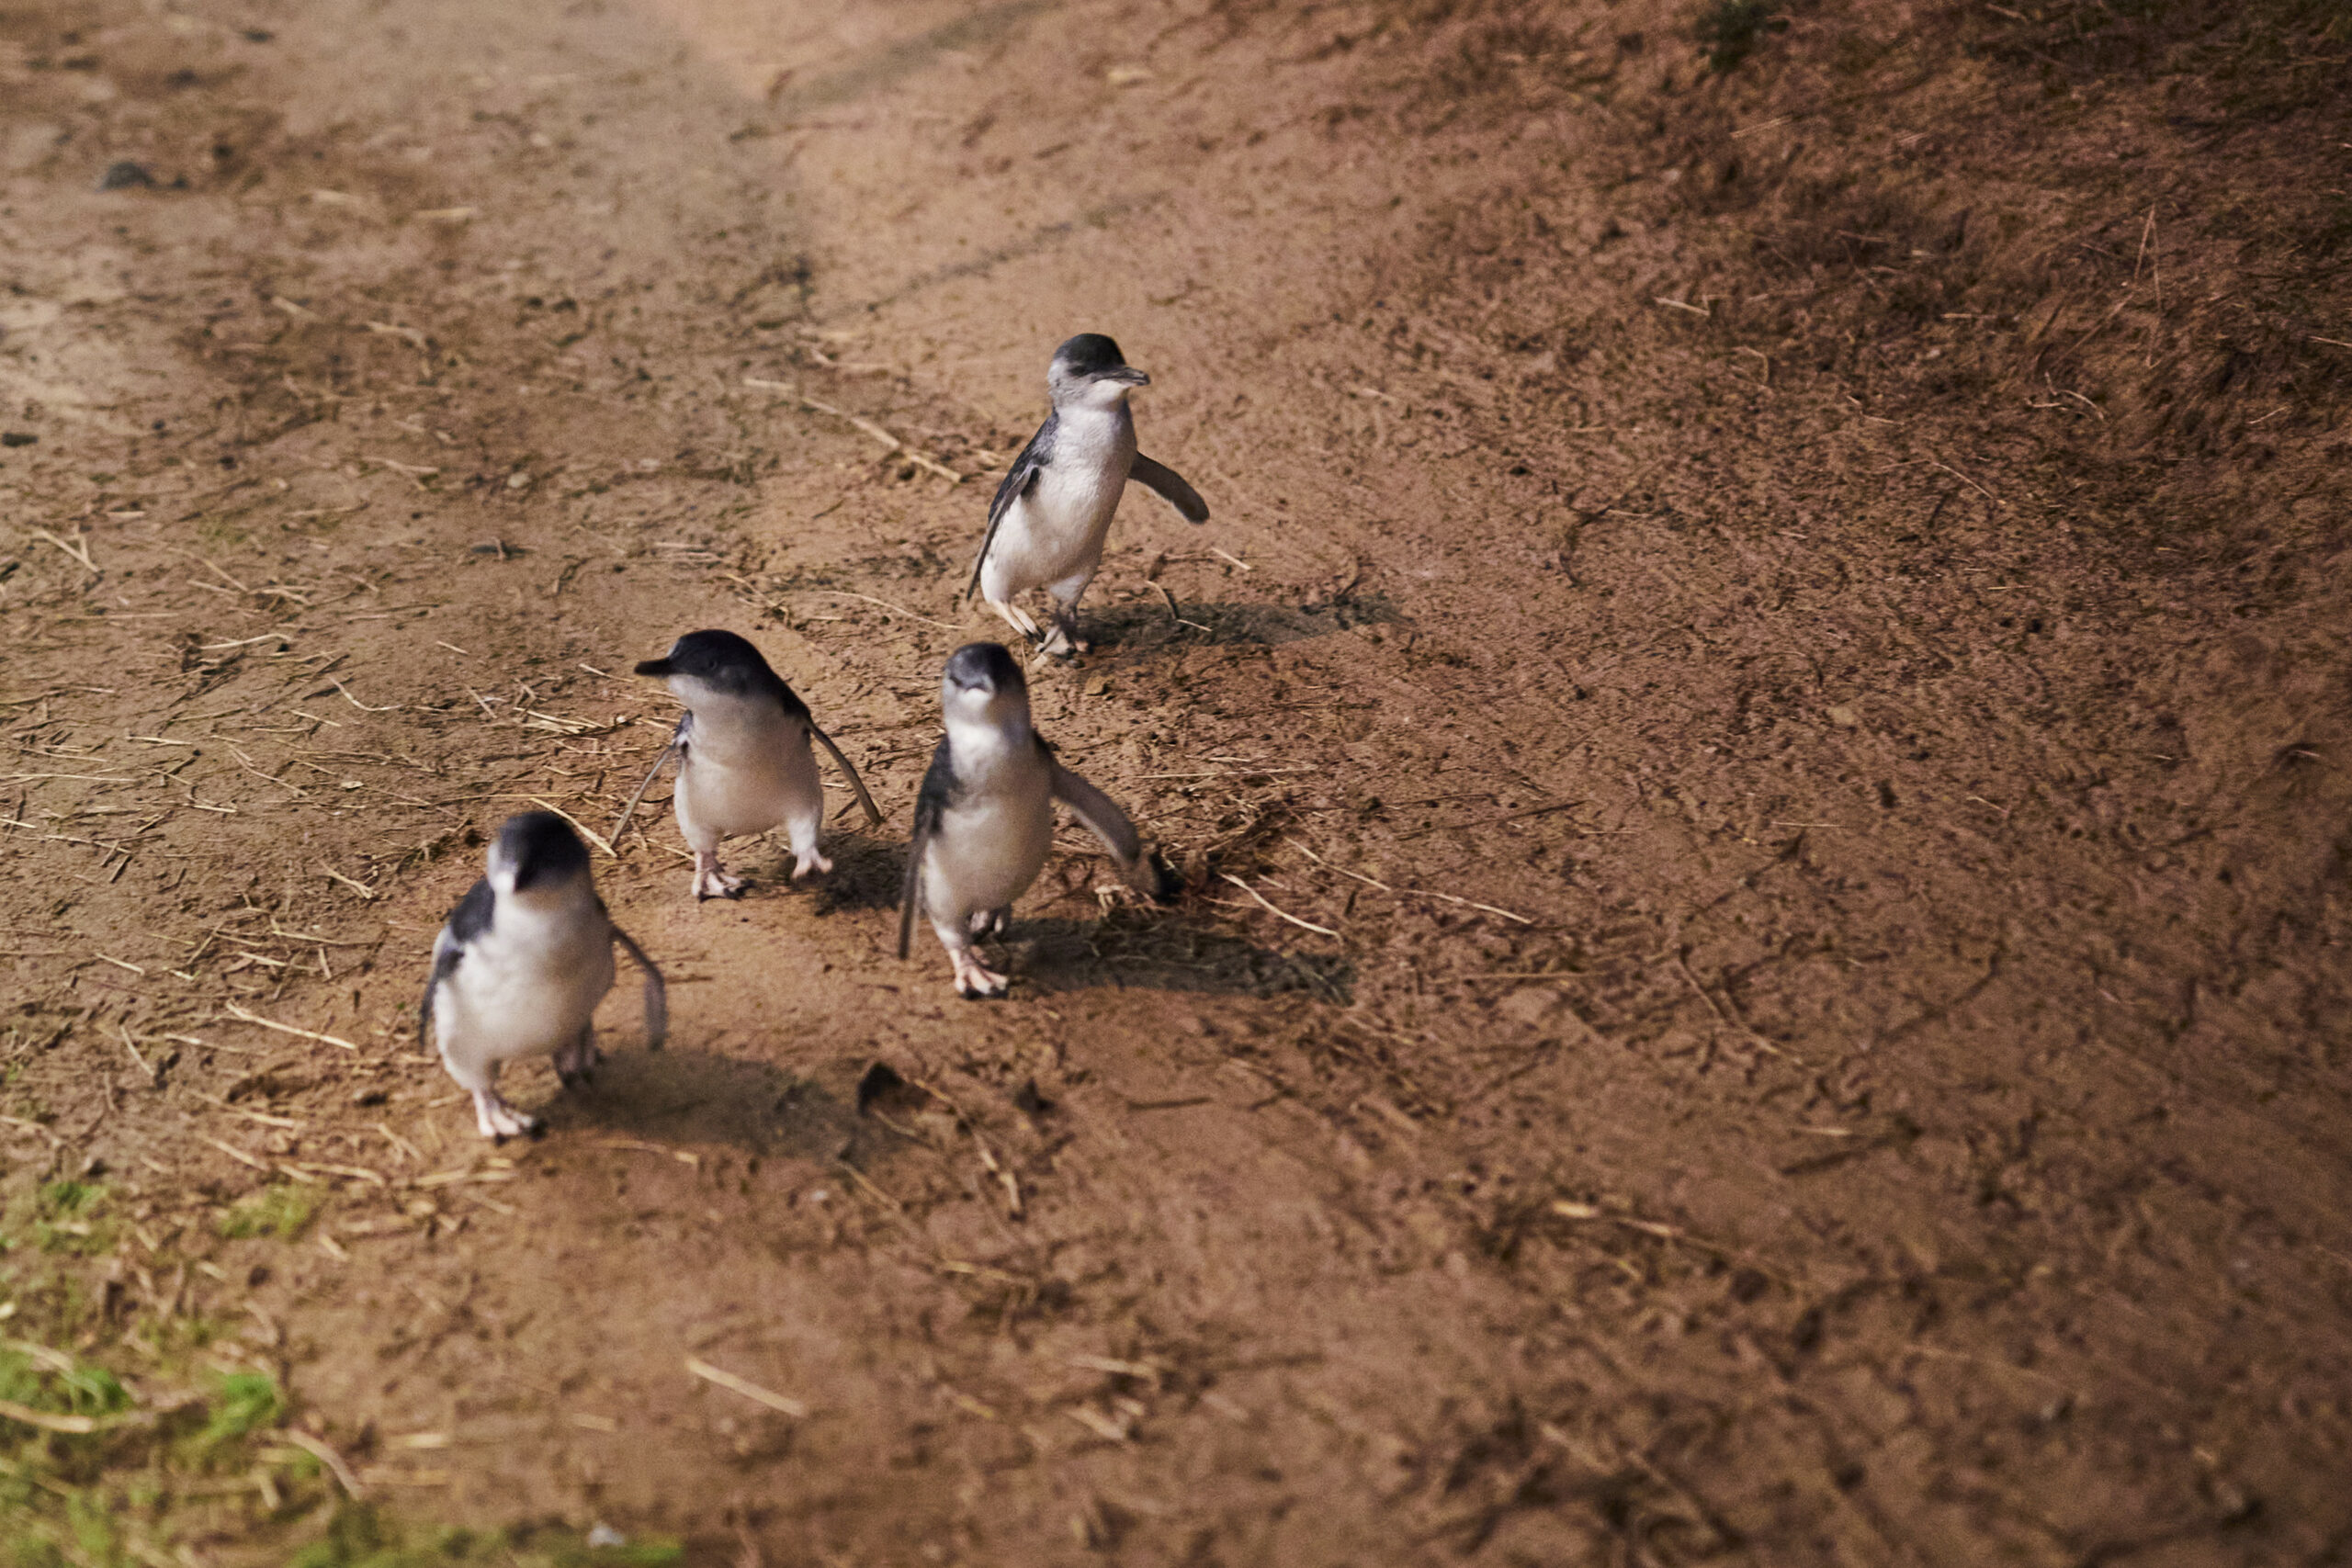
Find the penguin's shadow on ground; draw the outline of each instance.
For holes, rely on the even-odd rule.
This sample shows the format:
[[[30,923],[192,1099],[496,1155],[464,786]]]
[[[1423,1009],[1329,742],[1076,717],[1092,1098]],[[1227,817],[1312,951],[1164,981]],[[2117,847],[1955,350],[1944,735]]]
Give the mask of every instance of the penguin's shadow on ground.
[[[1099,650],[1132,654],[1192,644],[1272,646],[1337,634],[1361,626],[1401,623],[1405,618],[1385,595],[1353,594],[1310,608],[1260,603],[1175,602],[1172,614],[1169,603],[1155,596],[1091,610],[1085,616],[1081,629]]]
[[[1055,918],[1015,919],[1004,937],[983,944],[984,961],[1000,969],[1009,963],[1017,989],[1054,995],[1102,987],[1260,997],[1301,993],[1344,1007],[1353,1002],[1354,966],[1344,957],[1285,953],[1190,923],[1178,916],[1117,909],[1099,922]]]
[[[768,1062],[691,1046],[652,1052],[625,1044],[606,1054],[591,1084],[557,1092],[551,1074],[545,1084],[550,1097],[535,1107],[552,1136],[605,1134],[664,1145],[718,1144],[763,1158],[800,1158],[824,1165],[845,1159],[863,1167],[899,1143],[857,1111],[856,1083],[871,1061],[856,1057],[827,1062],[802,1075]]]
[[[746,879],[746,886],[734,902],[808,899],[812,912],[820,918],[837,912],[897,907],[900,893],[905,854],[903,837],[894,842],[888,838],[896,825],[887,819],[881,829],[867,829],[860,818],[854,832],[830,827],[821,847],[833,864],[833,871],[796,883],[790,876],[795,863],[788,840],[781,832],[742,844],[735,852],[731,871]]]

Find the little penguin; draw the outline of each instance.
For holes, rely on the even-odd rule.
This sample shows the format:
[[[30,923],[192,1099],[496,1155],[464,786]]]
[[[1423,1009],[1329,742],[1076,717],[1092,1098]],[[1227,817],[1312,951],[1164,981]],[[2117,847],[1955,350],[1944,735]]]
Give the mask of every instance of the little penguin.
[[[780,825],[787,829],[795,860],[793,880],[833,869],[818,849],[825,799],[809,741],[822,746],[844,776],[871,826],[884,820],[854,767],[814,721],[808,708],[747,639],[726,630],[706,629],[680,637],[664,658],[637,663],[636,674],[663,679],[687,710],[614,830],[616,840],[662,765],[674,754],[680,761],[673,811],[695,860],[690,891],[694,898],[736,896],[744,882],[723,870],[718,851],[722,839],[763,832]]]
[[[1193,525],[1204,524],[1210,513],[1200,495],[1176,472],[1139,453],[1127,395],[1150,378],[1125,363],[1114,340],[1101,333],[1082,333],[1060,344],[1046,373],[1053,410],[1019,455],[993,497],[982,545],[964,600],[978,589],[992,610],[1047,655],[1065,656],[1088,650],[1077,634],[1076,605],[1100,566],[1107,532],[1130,479],[1159,494]],[[1013,601],[1017,594],[1044,587],[1052,603],[1050,635]]]
[[[946,663],[942,684],[944,731],[920,789],[902,896],[898,955],[907,958],[918,907],[927,913],[954,965],[956,989],[967,999],[1004,996],[1009,978],[984,967],[973,951],[976,937],[1004,931],[1012,903],[1037,877],[1048,854],[1054,828],[1053,803],[1060,800],[1110,852],[1124,879],[1137,891],[1161,901],[1173,895],[1175,879],[1157,852],[1147,855],[1133,824],[1115,802],[1057,761],[1049,744],[1033,729],[1025,678],[1010,651],[996,643],[973,643],[957,649]]]
[[[458,904],[435,942],[433,968],[420,1010],[420,1038],[429,1032],[449,1076],[472,1094],[480,1134],[494,1140],[539,1131],[539,1120],[513,1109],[494,1090],[503,1061],[550,1055],[565,1087],[586,1081],[600,1057],[593,1040],[594,1009],[615,982],[614,943],[624,947],[645,975],[644,1003],[648,1049],[659,1049],[667,1032],[666,988],[660,971],[633,940],[612,922],[594,886],[587,852],[568,821],[551,812],[536,811],[509,818],[489,850],[487,871]]]

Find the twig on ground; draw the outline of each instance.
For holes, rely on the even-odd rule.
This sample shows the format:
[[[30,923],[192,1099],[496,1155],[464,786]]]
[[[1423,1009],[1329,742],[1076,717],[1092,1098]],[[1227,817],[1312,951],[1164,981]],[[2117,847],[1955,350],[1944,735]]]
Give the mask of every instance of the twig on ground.
[[[373,706],[362,703],[345,688],[341,680],[330,677],[330,684],[356,708],[363,712],[373,713],[397,711],[401,705],[388,705],[381,706]]]
[[[0,1417],[51,1432],[73,1435],[87,1435],[136,1417],[121,1416],[104,1418],[83,1416],[59,1415],[40,1410],[0,1398]]]
[[[830,404],[806,396],[791,384],[753,378],[745,378],[742,384],[755,389],[790,393],[803,408],[842,419],[893,453],[899,454],[924,469],[949,480],[951,484],[961,484],[965,476],[920,452],[877,423]]]
[[[803,1402],[765,1388],[717,1367],[696,1357],[689,1356],[684,1359],[684,1368],[691,1374],[797,1419],[808,1417],[810,1408]]]
[[[973,1140],[982,1164],[988,1172],[997,1179],[1006,1193],[1010,1217],[1017,1220],[1023,1218],[1024,1213],[1023,1197],[1015,1173],[1008,1167],[1001,1164],[977,1128],[967,1122],[967,1129]]]
[[[1176,624],[1201,630],[1204,633],[1214,635],[1212,627],[1181,617],[1172,593],[1165,585],[1155,581],[1152,585],[1162,596],[1171,618]]]
[[[296,1428],[286,1427],[277,1434],[319,1460],[334,1475],[346,1495],[356,1500],[362,1496],[363,1488],[338,1453],[323,1441]]]
[[[373,902],[377,896],[376,890],[368,887],[355,879],[322,865],[319,869],[326,876],[349,887],[368,901]]]
[[[150,1082],[151,1086],[157,1089],[163,1087],[160,1069],[147,1061],[138,1051],[134,1040],[127,1027],[118,1021],[116,1028],[131,1058]]]
[[[1690,968],[1680,951],[1677,949],[1670,953],[1673,964],[1719,1022],[1743,1035],[1758,1048],[1775,1056],[1804,1066],[1810,1065],[1802,1057],[1774,1043],[1749,1025],[1735,1012],[1727,1012],[1724,1006],[1719,1005]]]
[[[1494,914],[1523,925],[1532,926],[1536,922],[1531,919],[1502,908],[1452,895],[1429,890],[1397,888],[1372,877],[1340,867],[1326,861],[1302,841],[1293,839],[1291,842],[1317,864],[1346,876],[1396,896],[1430,897]]]
[[[823,596],[853,599],[871,604],[902,615],[949,630],[961,629],[951,624],[938,621],[896,604],[865,594],[844,591],[813,591]]]
[[[225,1142],[198,1132],[196,1136],[201,1141],[228,1155],[241,1163],[266,1173],[271,1171],[271,1167],[266,1162]]]
[[[1285,912],[1271,903],[1242,879],[1228,873],[1218,873],[1222,878],[1239,888],[1260,906],[1286,922],[1309,931],[1339,939],[1340,933],[1329,928],[1315,924]]]
[[[2001,504],[1994,493],[1953,467],[1938,459],[1929,459],[1927,466],[1940,469],[1957,478],[1982,495],[1990,502],[1996,506]]]
[[[50,543],[93,572],[97,570],[89,553],[87,536],[79,534],[72,543],[45,528],[34,527],[30,531],[37,537]]]
[[[1550,1205],[1552,1212],[1560,1217],[1578,1221],[1600,1221],[1623,1226],[1664,1240],[1679,1243],[1727,1259],[1747,1263],[1782,1284],[1789,1282],[1782,1273],[1759,1262],[1751,1253],[1717,1243],[1677,1226],[1606,1211],[1589,1203],[1560,1199]]]
[[[237,1003],[226,1003],[226,1010],[231,1016],[240,1021],[277,1032],[317,1041],[355,1052],[360,1048],[352,1043],[329,1034],[274,1021],[249,1011]]]

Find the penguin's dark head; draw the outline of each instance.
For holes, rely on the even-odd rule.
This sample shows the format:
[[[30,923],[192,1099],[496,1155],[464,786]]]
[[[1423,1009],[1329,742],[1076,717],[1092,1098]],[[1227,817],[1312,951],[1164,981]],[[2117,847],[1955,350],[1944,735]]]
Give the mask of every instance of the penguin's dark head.
[[[1071,403],[1108,407],[1122,400],[1132,389],[1149,384],[1149,376],[1126,364],[1115,342],[1106,334],[1083,333],[1067,340],[1057,348],[1048,369],[1048,384],[1057,407]]]
[[[751,642],[729,631],[706,628],[679,637],[664,658],[642,661],[634,666],[638,675],[665,679],[674,694],[691,708],[697,699],[764,697],[777,702],[788,713],[805,712],[805,706]]]
[[[493,886],[503,893],[555,892],[589,878],[589,855],[570,823],[550,812],[539,811],[513,816],[501,826],[488,856],[489,877]]]
[[[978,642],[959,648],[947,660],[942,682],[943,710],[949,719],[999,721],[1016,712],[1025,719],[1028,705],[1025,677],[1018,661],[1003,646],[990,642]]]

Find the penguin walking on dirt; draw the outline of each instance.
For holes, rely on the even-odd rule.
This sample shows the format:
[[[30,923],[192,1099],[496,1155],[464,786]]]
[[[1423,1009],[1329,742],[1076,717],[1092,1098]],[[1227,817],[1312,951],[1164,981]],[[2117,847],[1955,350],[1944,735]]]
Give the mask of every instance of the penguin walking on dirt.
[[[666,657],[636,664],[636,674],[663,679],[687,710],[615,829],[616,840],[664,763],[674,754],[680,762],[673,808],[683,834],[695,859],[690,891],[695,898],[736,896],[744,883],[722,868],[718,849],[723,839],[786,828],[795,858],[793,880],[833,869],[819,848],[825,794],[811,752],[810,740],[821,745],[842,773],[872,827],[884,820],[854,767],[813,720],[810,711],[749,641],[725,630],[700,630],[677,638]]]
[[[1063,803],[1111,853],[1124,879],[1139,893],[1162,901],[1172,895],[1175,879],[1157,852],[1147,855],[1133,823],[1115,802],[1057,761],[1049,744],[1033,729],[1025,678],[1018,662],[1001,644],[974,642],[958,649],[946,663],[941,686],[945,731],[920,788],[902,895],[898,955],[907,959],[918,907],[927,913],[954,965],[956,989],[967,1000],[1005,995],[1009,978],[982,965],[973,950],[976,938],[1005,930],[1012,901],[1030,886],[1044,866],[1053,839],[1055,801]]]
[[[1018,456],[992,499],[985,536],[964,600],[977,589],[995,613],[1047,655],[1067,656],[1089,649],[1077,635],[1076,604],[1099,568],[1108,529],[1130,479],[1153,490],[1194,525],[1206,522],[1209,511],[1199,494],[1178,473],[1139,454],[1128,394],[1149,382],[1148,376],[1126,364],[1113,338],[1084,333],[1060,344],[1047,370],[1052,412]],[[1013,601],[1017,594],[1045,588],[1052,603],[1050,634]]]
[[[487,872],[458,902],[435,942],[433,968],[420,1010],[420,1037],[429,1032],[448,1073],[473,1099],[480,1133],[494,1140],[539,1131],[539,1120],[513,1109],[494,1090],[500,1066],[510,1059],[551,1055],[564,1087],[587,1081],[600,1057],[593,1041],[594,1009],[615,982],[614,944],[624,947],[645,976],[644,1003],[648,1049],[660,1049],[666,1033],[666,988],[660,971],[633,940],[612,922],[594,886],[587,852],[566,819],[541,810],[515,816],[503,824],[488,853]]]

